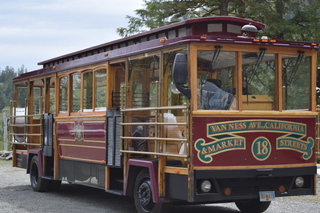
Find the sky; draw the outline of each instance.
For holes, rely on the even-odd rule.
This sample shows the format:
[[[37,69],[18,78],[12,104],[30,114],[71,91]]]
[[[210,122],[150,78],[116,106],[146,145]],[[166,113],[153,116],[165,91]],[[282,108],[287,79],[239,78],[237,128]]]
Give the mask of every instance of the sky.
[[[119,27],[127,27],[128,23],[126,15],[135,16],[134,10],[144,8],[144,4],[143,0],[5,0],[0,2],[0,70],[4,70],[6,66],[12,67],[17,71],[23,64],[28,71],[36,70],[43,68],[37,63],[43,61],[73,52],[121,38],[115,30]]]

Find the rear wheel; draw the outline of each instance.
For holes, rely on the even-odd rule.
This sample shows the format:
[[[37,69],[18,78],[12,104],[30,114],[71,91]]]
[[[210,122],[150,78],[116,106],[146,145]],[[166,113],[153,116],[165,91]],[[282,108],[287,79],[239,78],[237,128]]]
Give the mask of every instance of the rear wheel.
[[[248,213],[261,213],[267,210],[271,202],[261,202],[258,200],[246,200],[244,201],[238,201],[237,200],[236,205],[241,212]]]
[[[136,208],[139,213],[161,213],[168,212],[170,208],[170,204],[168,203],[154,203],[153,200],[153,196],[152,192],[151,183],[148,170],[144,169],[139,174],[135,182],[134,191],[134,200]]]
[[[39,172],[38,156],[34,156],[31,161],[30,166],[30,179],[31,185],[34,191],[39,192],[45,191],[48,189],[48,185],[49,181],[40,177]]]

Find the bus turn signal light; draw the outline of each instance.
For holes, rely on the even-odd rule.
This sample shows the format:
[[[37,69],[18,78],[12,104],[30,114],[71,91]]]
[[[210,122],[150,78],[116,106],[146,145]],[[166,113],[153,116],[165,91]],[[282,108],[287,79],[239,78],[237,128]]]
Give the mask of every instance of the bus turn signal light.
[[[282,185],[278,187],[280,188],[278,189],[280,193],[284,193],[285,191],[285,187]]]
[[[225,195],[229,196],[231,193],[231,189],[229,187],[224,190]]]

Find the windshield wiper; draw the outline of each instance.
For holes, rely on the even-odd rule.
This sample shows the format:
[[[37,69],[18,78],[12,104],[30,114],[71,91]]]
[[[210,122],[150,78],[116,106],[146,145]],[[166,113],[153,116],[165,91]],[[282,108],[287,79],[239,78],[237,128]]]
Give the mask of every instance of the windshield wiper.
[[[249,82],[251,82],[252,78],[254,77],[259,66],[262,61],[263,58],[267,49],[265,48],[260,48],[260,53],[257,59],[253,69],[253,73],[250,78]]]
[[[208,70],[207,73],[208,71],[208,75],[212,70],[214,65],[221,51],[222,47],[223,46],[217,46],[219,45],[215,46],[215,51],[213,55],[213,57],[211,61],[211,65]]]

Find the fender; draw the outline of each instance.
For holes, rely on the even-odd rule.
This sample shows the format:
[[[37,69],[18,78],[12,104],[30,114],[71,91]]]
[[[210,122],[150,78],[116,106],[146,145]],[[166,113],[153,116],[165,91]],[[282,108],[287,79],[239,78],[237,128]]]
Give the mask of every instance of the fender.
[[[39,176],[42,177],[43,175],[43,157],[42,150],[40,149],[30,149],[28,150],[27,165],[27,170],[26,172],[27,174],[30,173],[30,165],[29,165],[31,161],[33,156],[38,156]]]
[[[154,203],[158,203],[169,202],[169,200],[164,198],[160,198],[159,196],[158,189],[158,167],[156,166],[154,161],[148,160],[133,159],[129,159],[128,162],[128,164],[124,189],[124,195],[127,195],[128,187],[128,181],[130,176],[129,171],[130,173],[130,168],[136,167],[141,168],[148,168],[149,172],[150,179],[151,185],[152,190],[153,200]]]

